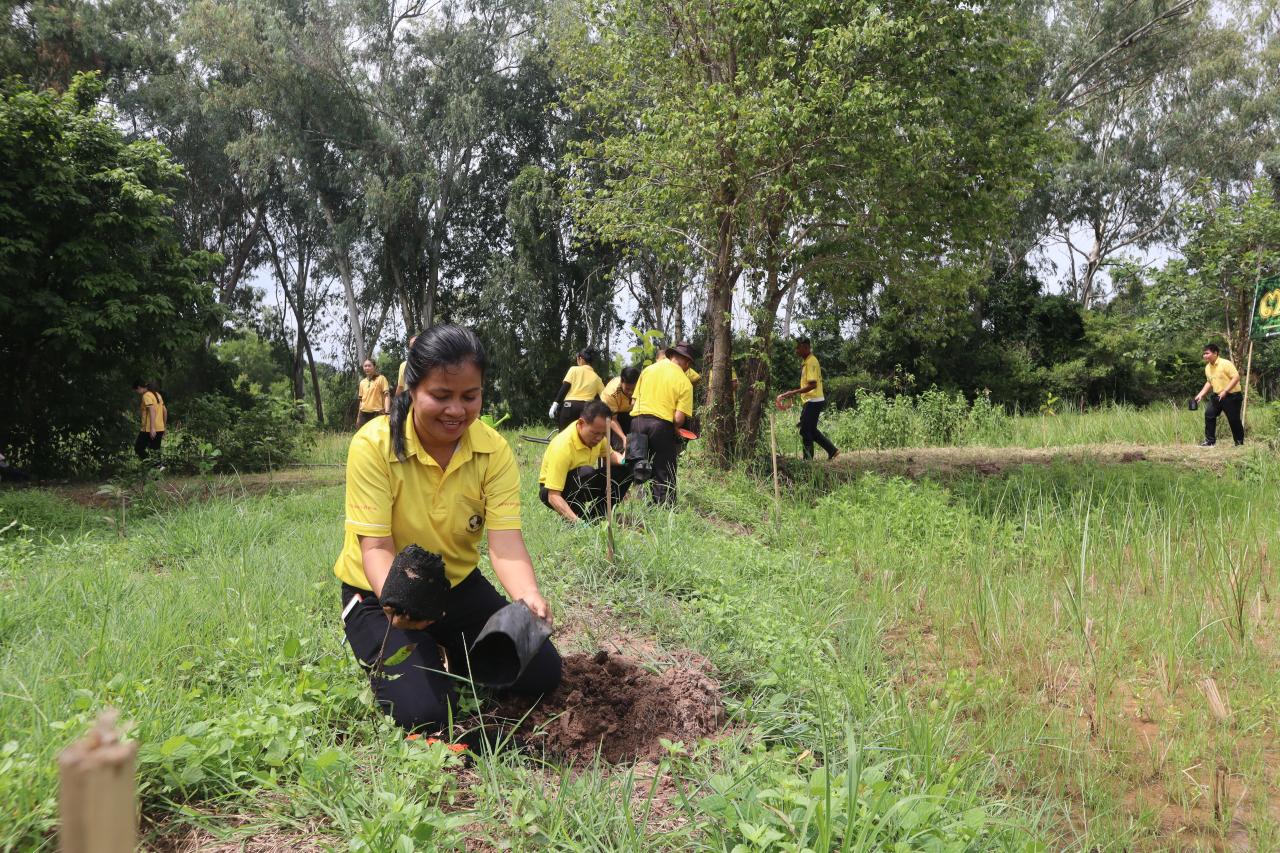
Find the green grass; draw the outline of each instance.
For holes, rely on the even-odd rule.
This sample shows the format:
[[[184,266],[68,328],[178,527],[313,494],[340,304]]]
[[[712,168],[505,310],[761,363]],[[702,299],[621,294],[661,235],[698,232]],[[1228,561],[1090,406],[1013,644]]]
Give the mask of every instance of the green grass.
[[[794,482],[777,508],[770,488],[740,473],[713,472],[686,454],[677,512],[637,507],[648,529],[620,531],[617,564],[605,563],[602,530],[564,527],[535,500],[539,446],[516,444],[524,475],[525,532],[546,593],[562,615],[611,614],[591,631],[628,630],[707,655],[721,675],[734,733],[716,743],[675,745],[660,766],[572,771],[516,755],[482,760],[464,775],[447,751],[410,744],[369,708],[366,688],[343,643],[331,566],[341,537],[341,487],[226,496],[134,517],[124,539],[87,511],[40,490],[0,492],[0,526],[21,519],[0,541],[0,848],[53,849],[55,755],[107,705],[119,708],[142,743],[142,801],[149,817],[236,834],[222,815],[252,814],[277,832],[321,833],[333,846],[355,849],[461,849],[464,835],[524,849],[881,850],[1210,849],[1241,833],[1259,851],[1280,845],[1271,791],[1276,790],[1277,668],[1274,553],[1280,524],[1273,494],[1276,466],[1263,454],[1216,475],[1152,465],[1024,467],[998,477],[915,482],[869,475],[842,485]],[[1205,786],[1218,763],[1228,769],[1228,813],[1214,822]],[[1232,718],[1215,723],[1196,685],[1210,675],[1230,700]]]

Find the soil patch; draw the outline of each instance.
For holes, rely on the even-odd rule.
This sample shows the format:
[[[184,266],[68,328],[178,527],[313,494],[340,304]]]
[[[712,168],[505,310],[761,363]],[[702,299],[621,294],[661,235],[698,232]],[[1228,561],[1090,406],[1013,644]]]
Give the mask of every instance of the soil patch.
[[[561,686],[535,706],[531,697],[506,696],[495,713],[502,718],[522,721],[515,732],[519,742],[572,763],[593,761],[598,753],[605,762],[657,761],[665,752],[660,740],[690,742],[715,733],[725,725],[726,715],[718,682],[709,675],[706,661],[690,661],[689,665],[674,666],[656,673],[643,668],[636,660],[601,650],[593,654],[572,654],[565,657]]]

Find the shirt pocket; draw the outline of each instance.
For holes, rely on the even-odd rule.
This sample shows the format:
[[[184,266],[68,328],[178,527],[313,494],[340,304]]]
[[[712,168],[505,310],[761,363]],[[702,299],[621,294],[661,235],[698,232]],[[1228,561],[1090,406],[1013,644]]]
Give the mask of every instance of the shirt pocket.
[[[482,499],[465,496],[459,496],[455,510],[456,514],[453,525],[454,533],[466,541],[474,542],[478,541],[485,528],[485,504]]]

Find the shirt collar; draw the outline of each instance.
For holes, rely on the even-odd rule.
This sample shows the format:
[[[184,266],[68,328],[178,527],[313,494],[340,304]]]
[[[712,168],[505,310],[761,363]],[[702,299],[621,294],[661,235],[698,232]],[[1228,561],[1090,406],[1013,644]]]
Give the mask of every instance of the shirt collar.
[[[449,463],[449,471],[468,461],[477,453],[491,453],[496,451],[503,440],[499,434],[477,419],[465,431]],[[413,411],[411,406],[405,420],[405,447],[406,457],[413,456],[425,465],[439,467],[438,463],[423,447],[413,426]],[[395,462],[394,451],[391,451],[391,459]]]

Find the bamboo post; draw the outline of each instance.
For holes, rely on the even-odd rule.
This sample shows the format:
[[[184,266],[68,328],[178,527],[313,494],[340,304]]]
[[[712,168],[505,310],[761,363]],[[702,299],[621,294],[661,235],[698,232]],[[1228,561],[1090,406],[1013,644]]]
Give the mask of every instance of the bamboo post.
[[[606,466],[606,510],[607,532],[607,559],[611,564],[614,560],[615,550],[613,528],[612,478],[611,474],[613,450],[611,440],[607,439]]]
[[[1247,423],[1247,408],[1249,397],[1249,386],[1254,342],[1250,337],[1247,360],[1246,373],[1244,380],[1243,396],[1241,414],[1241,420],[1242,424]]]
[[[770,410],[769,415],[770,422],[771,454],[772,472],[775,503],[775,515],[779,511],[780,505],[780,494],[777,464],[777,455],[778,457],[776,434],[776,420],[774,412]]]
[[[59,848],[62,853],[131,853],[136,849],[138,805],[135,786],[136,742],[122,742],[116,725],[117,711],[107,710],[99,718],[94,727],[85,737],[66,748],[59,756]]]

